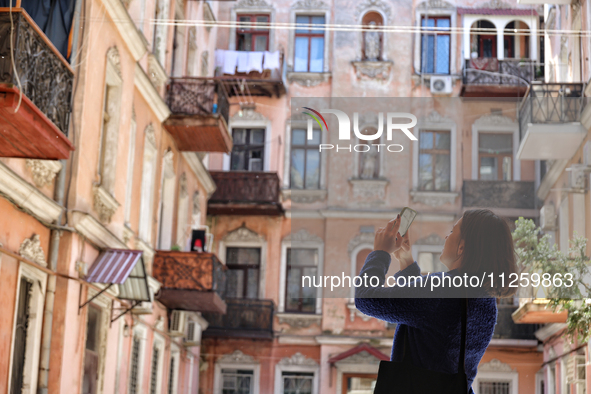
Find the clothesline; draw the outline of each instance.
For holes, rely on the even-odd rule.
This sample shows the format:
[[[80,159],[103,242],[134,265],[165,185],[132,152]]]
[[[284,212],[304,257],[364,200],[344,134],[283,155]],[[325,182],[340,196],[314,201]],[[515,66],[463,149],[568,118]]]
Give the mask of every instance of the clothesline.
[[[265,51],[245,51],[225,50],[217,49],[215,52],[215,68],[220,67],[223,73],[233,75],[237,73],[247,73],[254,71],[261,73],[265,70],[274,70],[280,68],[280,52],[278,51],[271,52]]]

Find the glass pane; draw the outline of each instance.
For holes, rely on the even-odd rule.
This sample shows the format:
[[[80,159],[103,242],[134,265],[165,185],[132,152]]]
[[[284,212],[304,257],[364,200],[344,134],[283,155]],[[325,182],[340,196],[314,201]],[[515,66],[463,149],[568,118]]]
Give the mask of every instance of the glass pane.
[[[255,38],[255,46],[254,50],[257,51],[266,51],[267,49],[267,44],[268,36],[264,35],[257,35]]]
[[[424,18],[422,20],[422,26],[425,27],[435,27],[435,21],[434,19]]]
[[[296,268],[287,268],[287,296],[286,309],[293,310],[298,310],[299,306],[300,293],[301,287],[301,270]]]
[[[502,162],[503,180],[506,181],[511,181],[511,173],[512,167],[511,162],[512,160],[510,156],[506,156],[502,158]]]
[[[251,21],[251,17],[249,16],[239,16],[239,21],[242,22],[249,22]]]
[[[435,134],[435,141],[436,149],[447,150],[451,149],[450,148],[450,134],[448,133],[442,133],[440,132]]]
[[[306,143],[306,130],[300,129],[294,129],[292,132],[292,145],[305,145]]]
[[[421,272],[434,272],[434,269],[433,254],[429,252],[420,252],[418,255],[417,262],[420,268],[421,268]]]
[[[320,153],[321,152],[309,149],[306,153],[306,172],[305,189],[319,189],[320,162]]]
[[[310,72],[322,72],[323,70],[324,43],[324,37],[312,37],[311,40],[310,63]]]
[[[479,133],[479,152],[496,154],[503,153],[513,153],[513,143],[512,145],[513,135],[511,134],[495,134]]]
[[[320,130],[318,130],[314,129],[313,132],[312,140],[308,141],[308,145],[318,145],[320,144],[321,136]]]
[[[433,132],[425,131],[420,130],[419,144],[419,148],[422,149],[433,149]]]
[[[246,144],[246,130],[244,129],[233,129],[232,135],[233,139],[233,145],[242,145]]]
[[[263,171],[263,162],[261,158],[251,158],[249,162],[249,166],[248,170],[251,171]]]
[[[442,28],[449,28],[450,26],[450,19],[438,19],[437,22],[437,27]]]
[[[250,51],[251,47],[252,37],[250,33],[246,33],[248,34],[238,34],[237,37],[237,50],[240,51]]]
[[[318,262],[318,249],[300,248],[289,248],[287,255],[287,262],[288,266],[317,266]]]
[[[432,156],[428,154],[419,154],[419,188],[422,190],[433,190],[433,175],[432,160]]]
[[[296,24],[303,24],[307,25],[310,24],[310,18],[307,16],[301,16],[301,15],[296,17]],[[307,33],[309,32],[309,28],[305,27],[307,28],[298,28],[296,31],[296,33]]]
[[[255,129],[251,130],[251,144],[263,144],[264,142],[264,136],[265,130],[263,129]]]
[[[436,68],[435,72],[441,74],[449,74],[450,45],[450,35],[438,35],[436,40],[437,44],[436,53]]]
[[[260,258],[261,252],[260,248],[227,248],[226,265],[260,265]]]
[[[253,299],[258,299],[258,293],[259,269],[247,269],[247,293],[246,298]]]
[[[347,389],[346,394],[373,394],[376,382],[376,378],[372,377],[349,377],[347,380]]]
[[[269,22],[269,17],[267,16],[257,16],[256,18],[256,22],[259,23],[265,23],[265,24]],[[266,29],[262,27],[258,27],[257,30],[266,30]]]
[[[422,39],[422,50],[421,63],[422,61],[421,68],[422,72],[427,73],[434,73],[434,36],[430,35],[423,34]]]
[[[312,24],[317,25],[324,25],[325,23],[325,17],[323,16],[312,16],[311,21]],[[317,34],[322,34],[325,32],[322,30],[313,30],[312,33]]]
[[[304,171],[305,149],[292,149],[291,156],[291,169],[290,173],[291,179],[291,187],[297,189],[304,189]]]
[[[240,269],[228,269],[226,272],[226,298],[242,298],[244,293],[244,270]]]
[[[304,72],[308,71],[308,37],[296,37],[295,42],[295,48],[294,71],[296,72]]]
[[[448,191],[450,188],[450,155],[436,155],[436,166],[435,170],[436,175],[435,184],[435,190],[442,191]]]
[[[244,151],[232,151],[231,156],[231,170],[243,170],[247,169],[246,166],[246,152]]]
[[[497,157],[480,157],[480,180],[497,180],[498,169],[497,164]]]

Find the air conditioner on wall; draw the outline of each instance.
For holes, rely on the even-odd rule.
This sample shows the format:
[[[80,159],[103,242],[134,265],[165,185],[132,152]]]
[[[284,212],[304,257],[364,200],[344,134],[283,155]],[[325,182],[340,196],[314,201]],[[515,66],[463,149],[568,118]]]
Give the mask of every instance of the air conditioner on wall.
[[[193,320],[189,319],[188,318],[186,326],[186,333],[185,337],[183,341],[183,345],[187,347],[198,346],[200,342],[201,338],[201,327],[199,323]]]
[[[452,76],[431,76],[430,83],[430,89],[432,94],[448,94],[452,93]]]
[[[178,310],[173,310],[171,314],[169,325],[169,334],[172,336],[181,336],[186,335],[184,331],[185,327],[186,313],[182,311]]]

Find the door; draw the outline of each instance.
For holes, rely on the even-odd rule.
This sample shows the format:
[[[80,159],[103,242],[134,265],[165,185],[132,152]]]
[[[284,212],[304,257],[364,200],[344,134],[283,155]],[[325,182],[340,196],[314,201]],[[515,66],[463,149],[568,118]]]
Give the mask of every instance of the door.
[[[497,37],[494,35],[479,35],[479,58],[497,58]]]

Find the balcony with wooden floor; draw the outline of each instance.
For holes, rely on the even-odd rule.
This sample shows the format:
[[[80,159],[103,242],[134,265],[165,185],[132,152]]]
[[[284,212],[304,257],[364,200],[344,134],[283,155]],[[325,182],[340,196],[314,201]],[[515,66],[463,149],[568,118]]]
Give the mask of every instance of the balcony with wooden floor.
[[[510,305],[498,305],[498,309],[497,322],[493,336],[493,339],[505,339],[528,340],[536,340],[535,331],[540,328],[540,324],[517,324],[512,320],[512,315],[518,308],[518,306]]]
[[[203,312],[226,313],[226,304],[222,298],[225,288],[226,278],[224,266],[213,253],[197,252],[165,251],[157,251],[153,263],[152,271],[153,277],[162,284],[159,293],[155,296],[156,300],[172,310],[182,310]]]
[[[512,314],[512,318],[515,323],[528,324],[538,324],[561,323],[565,323],[568,316],[568,311],[554,311],[554,309],[548,305],[549,301],[548,299],[534,298],[520,298],[520,306]]]
[[[218,152],[229,153],[232,149],[232,138],[228,128],[229,106],[228,95],[223,83],[218,82],[211,78],[197,78],[187,77],[185,78],[172,78],[167,88],[167,104],[173,114],[164,122],[164,126],[174,139],[180,151],[201,152]]]
[[[273,172],[251,171],[211,171],[210,173],[216,185],[216,190],[210,198],[208,202],[208,215],[257,215],[278,216],[283,215],[284,211],[280,199],[280,181],[278,175]]]
[[[51,160],[68,159],[75,146],[68,139],[69,122],[71,110],[71,99],[74,76],[72,68],[52,43],[23,8],[14,7],[10,15],[9,8],[0,8],[0,157],[8,157]],[[11,35],[11,16],[14,29]]]
[[[227,309],[226,314],[218,314],[204,313],[203,316],[209,323],[208,327],[203,333],[203,337],[224,337],[273,339],[273,321],[274,305],[272,300],[244,299],[226,299]]]
[[[591,108],[587,106],[584,91],[584,83],[535,83],[530,86],[519,108],[520,144],[517,156],[518,160],[544,160],[571,159],[588,133],[584,124],[589,127],[591,119]]]
[[[539,73],[540,68],[535,62],[529,59],[508,59],[486,58],[465,59],[463,74],[463,83],[461,93],[461,97],[523,97],[527,90],[528,84],[536,79],[536,73]]]

